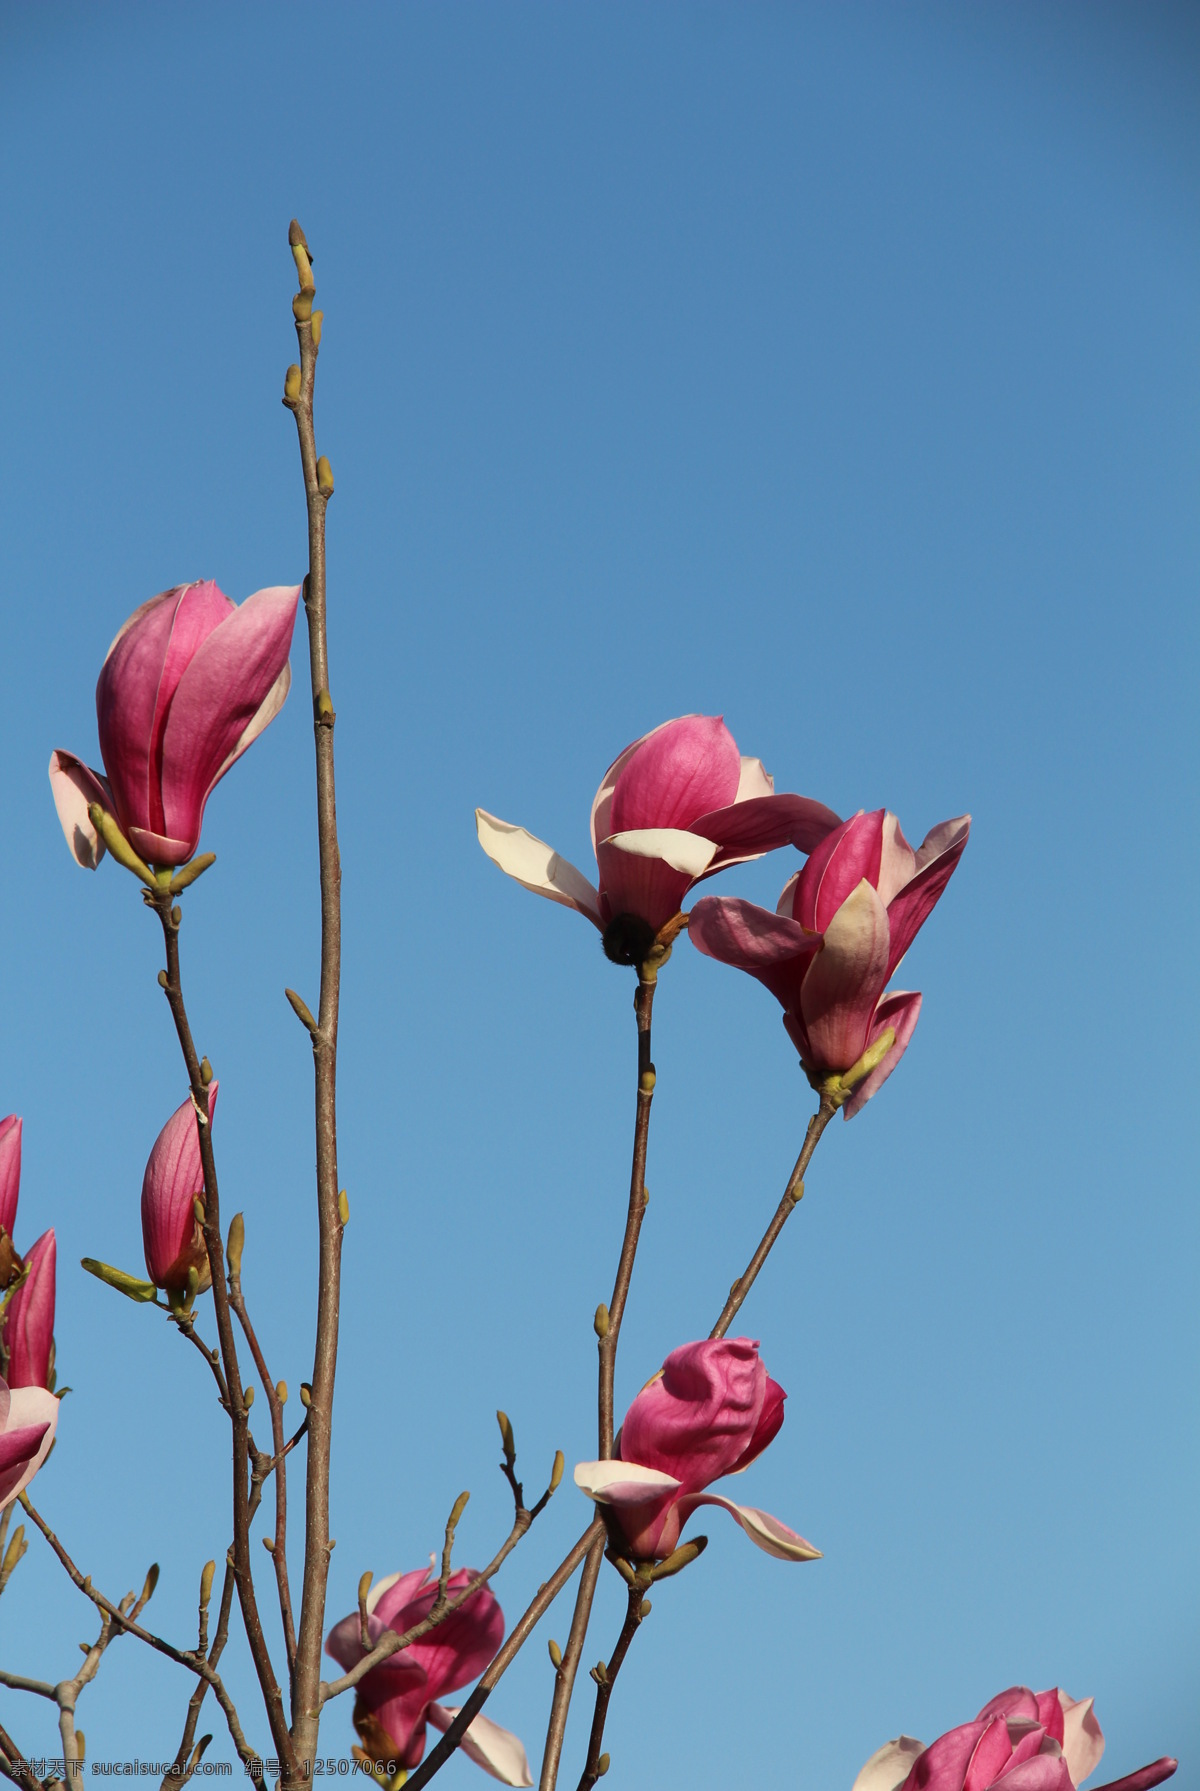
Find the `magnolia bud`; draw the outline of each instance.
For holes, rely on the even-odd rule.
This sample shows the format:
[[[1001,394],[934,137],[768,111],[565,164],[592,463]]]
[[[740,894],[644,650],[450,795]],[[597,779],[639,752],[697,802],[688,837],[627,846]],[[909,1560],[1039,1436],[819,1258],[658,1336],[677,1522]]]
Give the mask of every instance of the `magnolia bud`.
[[[288,1388],[286,1380],[281,1380],[277,1383],[276,1390],[276,1396],[281,1407],[286,1405],[288,1397]]]
[[[300,1396],[302,1405],[307,1409],[310,1405],[311,1401],[311,1384],[302,1381],[300,1389]]]
[[[597,1307],[594,1319],[594,1329],[598,1338],[602,1339],[607,1336],[610,1324],[610,1317],[607,1305],[603,1302]]]
[[[602,1777],[608,1772],[611,1762],[609,1752],[604,1752],[599,1757],[596,1767],[597,1776]]]
[[[327,498],[332,495],[334,488],[334,479],[328,457],[321,455],[317,460],[315,469],[316,473],[318,488],[321,494]]]
[[[555,1455],[548,1489],[552,1492],[556,1491],[562,1479],[565,1464],[563,1452],[559,1449]]]
[[[202,1570],[200,1582],[200,1606],[206,1609],[210,1601],[216,1566],[215,1560],[209,1560]]]
[[[234,1215],[230,1223],[227,1241],[226,1252],[230,1276],[240,1276],[244,1246],[245,1231],[243,1214],[239,1212]]]
[[[299,399],[301,388],[301,368],[293,364],[288,367],[285,375],[284,402],[294,402]]]
[[[549,1657],[556,1671],[561,1667],[562,1661],[562,1652],[560,1647],[556,1640],[551,1637],[548,1641],[548,1649]]]

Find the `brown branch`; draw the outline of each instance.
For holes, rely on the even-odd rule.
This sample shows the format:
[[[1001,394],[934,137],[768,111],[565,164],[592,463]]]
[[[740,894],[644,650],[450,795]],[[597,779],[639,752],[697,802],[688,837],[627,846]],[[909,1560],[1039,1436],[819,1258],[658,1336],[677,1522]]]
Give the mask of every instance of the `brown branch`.
[[[275,1468],[275,1524],[271,1552],[276,1575],[278,1595],[290,1682],[295,1677],[296,1639],[286,1555],[287,1507],[286,1471],[283,1464],[290,1447],[284,1440],[283,1403],[270,1374],[245,1305],[240,1272],[230,1270],[230,1302],[240,1322],[261,1380],[270,1411],[274,1457],[261,1476],[261,1480]]]
[[[42,1786],[29,1769],[24,1756],[5,1728],[0,1725],[0,1771],[14,1782],[22,1786],[24,1791],[42,1791]]]
[[[178,934],[182,914],[166,886],[145,895],[162,924],[167,967],[160,977],[176,1027],[197,1114],[199,1145],[204,1178],[204,1235],[211,1276],[211,1287],[233,1435],[232,1463],[233,1557],[237,1591],[250,1651],[262,1692],[276,1754],[290,1770],[296,1760],[279,1685],[276,1678],[257,1605],[250,1554],[249,1427],[231,1312],[220,1223],[219,1193],[208,1111],[208,1089],[190,1029],[181,983]]]
[[[603,1544],[605,1534],[603,1520],[596,1516],[549,1580],[543,1584],[445,1733],[420,1765],[407,1779],[404,1791],[421,1791],[458,1748],[464,1734],[531,1633],[597,1540]]]
[[[791,1213],[804,1193],[803,1178],[816,1147],[828,1123],[838,1109],[838,1102],[826,1093],[822,1093],[818,1110],[809,1121],[803,1145],[780,1202],[745,1271],[733,1284],[723,1310],[709,1335],[713,1339],[724,1337],[742,1305]]]
[[[0,1685],[13,1690],[22,1691],[44,1697],[52,1701],[56,1700],[55,1687],[47,1682],[32,1679],[0,1669]]]
[[[243,1764],[258,1764],[258,1756],[245,1740],[235,1705],[220,1676],[205,1658],[181,1650],[136,1622],[131,1613],[127,1615],[94,1587],[89,1576],[84,1576],[53,1531],[23,1492],[19,1496],[22,1506],[44,1536],[74,1584],[101,1612],[109,1617],[119,1632],[132,1634],[159,1653],[202,1677],[211,1685],[225,1715],[231,1736]]]
[[[189,1702],[183,1736],[171,1769],[163,1778],[159,1791],[171,1791],[187,1781],[180,1776],[189,1765],[189,1751],[192,1747],[202,1705],[209,1686],[208,1678],[201,1676]],[[233,1567],[227,1560],[216,1634],[207,1655],[207,1665],[215,1670],[227,1640],[234,1587]],[[202,1653],[207,1645],[207,1608],[202,1599],[200,1613],[198,1653]],[[201,1742],[198,1753],[193,1754],[187,1776],[191,1776],[195,1763],[202,1755],[205,1742]]]
[[[614,1390],[616,1351],[646,1205],[645,1174],[650,1114],[656,1079],[651,1053],[651,1024],[657,972],[642,967],[634,1002],[638,1036],[637,1090],[629,1204],[611,1303],[597,1312],[596,1326],[599,1336],[598,1434],[599,1459],[611,1459],[614,1433]],[[556,1677],[538,1791],[554,1791],[577,1669],[581,1657],[603,1557],[603,1535],[590,1552],[578,1590],[567,1647]]]
[[[318,1294],[314,1361],[309,1409],[304,1556],[300,1613],[292,1691],[292,1731],[296,1745],[284,1783],[309,1766],[316,1754],[320,1709],[320,1667],[329,1561],[329,1481],[332,1412],[338,1338],[342,1220],[339,1204],[336,1134],[336,1081],[341,947],[340,860],[337,835],[334,766],[334,710],[330,693],[326,623],[325,520],[333,482],[327,459],[317,457],[313,412],[315,372],[322,314],[312,312],[313,286],[310,251],[300,226],[294,219],[288,232],[301,288],[293,302],[300,356],[298,379],[289,369],[283,401],[295,415],[307,505],[309,569],[304,585],[314,722],[321,923],[320,999],[316,1024],[310,1030],[314,1058],[317,1204],[319,1237]]]
[[[586,1760],[577,1791],[590,1791],[602,1773],[600,1764],[605,1723],[613,1687],[633,1637],[650,1610],[649,1602],[643,1599],[644,1587],[640,1582],[629,1586],[627,1611],[613,1655],[607,1663],[600,1662],[592,1674],[597,1686],[596,1701]]]

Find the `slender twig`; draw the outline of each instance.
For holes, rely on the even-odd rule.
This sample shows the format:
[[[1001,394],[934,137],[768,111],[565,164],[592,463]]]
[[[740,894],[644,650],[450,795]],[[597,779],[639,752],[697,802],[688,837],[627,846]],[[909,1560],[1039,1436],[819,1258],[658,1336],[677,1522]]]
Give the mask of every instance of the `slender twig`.
[[[599,1335],[598,1436],[599,1459],[611,1459],[614,1433],[614,1387],[617,1344],[646,1205],[645,1174],[650,1115],[656,1079],[651,1052],[651,1021],[657,973],[643,970],[640,974],[634,1002],[638,1036],[637,1088],[629,1203],[612,1299],[596,1316]],[[603,1557],[603,1537],[592,1548],[580,1581],[567,1646],[556,1677],[538,1791],[554,1791],[575,1680],[586,1636]]]
[[[185,1314],[171,1314],[172,1319],[181,1335],[193,1344],[210,1368],[217,1386],[221,1405],[228,1412],[230,1408],[228,1390],[221,1366],[219,1350],[211,1349],[194,1331],[194,1312]]]
[[[180,913],[165,885],[159,892],[147,892],[147,903],[155,908],[162,926],[166,956],[164,988],[188,1073],[192,1099],[196,1108],[201,1161],[204,1177],[204,1211],[203,1230],[211,1276],[211,1288],[232,1429],[233,1556],[236,1585],[251,1655],[262,1692],[276,1754],[288,1769],[293,1768],[295,1757],[283,1702],[259,1614],[250,1557],[249,1467],[251,1446],[242,1379],[231,1312],[220,1223],[219,1193],[208,1111],[208,1090],[190,1027],[182,989],[179,952]]]
[[[30,1693],[55,1701],[55,1687],[49,1683],[29,1678],[0,1669],[0,1684],[9,1689]]]
[[[142,1626],[96,1589],[74,1562],[56,1535],[29,1500],[27,1493],[20,1493],[20,1502],[43,1535],[77,1588],[111,1619],[120,1632],[132,1634],[159,1653],[201,1676],[211,1685],[224,1713],[236,1749],[244,1764],[257,1766],[258,1756],[246,1741],[234,1703],[220,1676],[205,1658],[183,1651]]]
[[[23,1787],[23,1791],[43,1791],[40,1783],[31,1772],[20,1749],[4,1727],[0,1725],[0,1770],[4,1775]]]
[[[185,1782],[180,1776],[189,1762],[189,1752],[192,1748],[201,1708],[209,1686],[208,1678],[200,1676],[188,1705],[183,1736],[172,1767],[162,1780],[160,1791],[171,1791]],[[226,1643],[234,1589],[233,1565],[227,1561],[217,1628],[207,1659],[208,1666],[215,1669]],[[201,1609],[199,1652],[206,1646],[206,1611]],[[189,1778],[199,1755],[193,1753]],[[205,1744],[199,1744],[201,1754]]]
[[[270,1411],[274,1456],[262,1477],[275,1467],[275,1524],[271,1552],[276,1575],[279,1604],[284,1635],[289,1681],[295,1676],[296,1639],[286,1555],[287,1505],[286,1471],[283,1464],[288,1450],[284,1437],[283,1403],[269,1371],[246,1307],[239,1271],[230,1271],[230,1302],[240,1322],[261,1380]]]
[[[821,1094],[819,1108],[809,1121],[803,1145],[777,1209],[745,1270],[733,1284],[724,1307],[710,1334],[713,1339],[724,1337],[737,1314],[791,1213],[803,1195],[803,1178],[817,1144],[830,1120],[838,1109],[838,1103],[827,1094]]]
[[[603,1543],[605,1534],[603,1520],[596,1516],[552,1576],[543,1584],[447,1730],[425,1759],[406,1781],[405,1791],[421,1791],[454,1753],[474,1718],[480,1711],[493,1690],[536,1626],[597,1540]]]
[[[301,285],[293,304],[300,355],[299,381],[289,372],[283,400],[295,415],[307,505],[309,569],[304,585],[314,722],[321,923],[320,1000],[315,1026],[310,1027],[315,1073],[316,1168],[319,1251],[315,1349],[309,1409],[304,1556],[300,1613],[292,1691],[292,1731],[299,1770],[309,1767],[316,1753],[320,1708],[320,1665],[329,1562],[329,1479],[333,1398],[338,1338],[342,1221],[338,1183],[336,1129],[336,1081],[341,947],[340,860],[337,835],[334,766],[334,710],[330,692],[326,622],[325,521],[333,483],[328,461],[317,456],[313,412],[313,395],[321,316],[312,312],[314,286],[309,248],[299,224],[294,219],[288,233]]]
[[[579,1782],[578,1791],[589,1791],[601,1775],[600,1764],[605,1723],[612,1690],[634,1635],[651,1608],[643,1596],[644,1586],[639,1583],[629,1587],[627,1610],[617,1643],[610,1660],[598,1664],[592,1675],[597,1685],[596,1702],[585,1765]]]

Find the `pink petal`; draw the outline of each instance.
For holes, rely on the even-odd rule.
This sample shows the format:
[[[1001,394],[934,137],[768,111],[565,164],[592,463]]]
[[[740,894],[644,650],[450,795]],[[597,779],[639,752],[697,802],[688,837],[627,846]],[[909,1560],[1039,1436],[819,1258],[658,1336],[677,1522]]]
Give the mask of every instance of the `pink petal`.
[[[0,1509],[19,1495],[32,1480],[44,1462],[53,1443],[58,1418],[59,1400],[39,1386],[11,1390],[4,1431],[0,1441]]]
[[[1094,1791],[1148,1791],[1173,1775],[1179,1763],[1173,1757],[1163,1757],[1158,1760],[1117,1781],[1112,1781],[1102,1786],[1096,1787]]]
[[[689,1495],[680,1501],[681,1518],[684,1524],[695,1508],[702,1505],[718,1506],[733,1516],[745,1533],[756,1546],[776,1559],[791,1561],[804,1561],[822,1558],[821,1552],[799,1534],[770,1514],[757,1508],[739,1505],[719,1495],[708,1493]]]
[[[696,902],[690,911],[688,933],[693,944],[706,955],[756,976],[787,1009],[798,1006],[802,981],[822,943],[819,937],[807,933],[794,921],[737,898],[705,897]]]
[[[612,1510],[632,1557],[650,1560],[662,1558],[675,1548],[682,1522],[677,1499],[680,1483],[672,1476],[654,1469],[620,1461],[595,1461],[576,1464],[574,1481],[593,1501]]]
[[[459,1744],[462,1752],[500,1782],[509,1786],[530,1787],[533,1783],[525,1750],[519,1738],[482,1714],[472,1720]],[[428,1721],[441,1732],[445,1732],[459,1713],[459,1708],[430,1703],[426,1713]]]
[[[711,875],[734,863],[744,862],[789,844],[809,853],[839,824],[837,814],[820,803],[796,794],[771,795],[745,800],[701,816],[692,824],[693,830],[717,842],[720,849],[707,874]]]
[[[482,1585],[432,1632],[411,1645],[407,1653],[422,1666],[427,1676],[429,1697],[437,1697],[466,1685],[483,1671],[504,1641],[505,1623],[500,1605],[487,1585]],[[402,1615],[405,1629],[424,1615],[436,1595],[436,1587],[430,1585]],[[451,1600],[463,1592],[478,1573],[475,1568],[461,1568],[451,1575],[447,1589]],[[397,1615],[390,1620],[395,1628]]]
[[[789,878],[782,891],[775,910],[777,914],[785,918],[794,919],[794,901],[801,873],[797,871]]]
[[[963,1781],[963,1791],[988,1791],[1010,1762],[1013,1751],[1006,1720],[1001,1716],[993,1716],[987,1723],[973,1750]]]
[[[903,834],[896,816],[888,811],[885,816],[883,827],[880,870],[876,887],[885,908],[901,888],[910,881],[918,868],[916,856]]]
[[[612,801],[616,783],[625,766],[643,744],[664,727],[673,725],[669,722],[661,724],[649,733],[634,741],[621,752],[607,770],[593,800],[591,814],[591,835],[594,852],[600,840],[609,837],[612,831],[611,818]]]
[[[854,1782],[852,1791],[899,1791],[908,1778],[913,1762],[924,1750],[924,1744],[914,1738],[903,1735],[885,1744],[867,1761]]]
[[[89,805],[94,801],[115,815],[115,806],[108,782],[93,771],[74,755],[57,749],[50,757],[49,773],[56,810],[68,845],[76,861],[82,868],[95,869],[104,855],[106,848],[90,818]]]
[[[743,1458],[756,1435],[765,1400],[768,1377],[758,1355],[757,1344],[745,1338],[704,1340],[680,1346],[667,1356],[662,1372],[633,1401],[621,1426],[621,1459],[676,1476],[684,1490],[697,1491],[733,1468]]]
[[[843,1116],[847,1121],[860,1111],[897,1067],[915,1030],[922,1003],[922,993],[895,991],[882,996],[871,1023],[868,1045],[890,1027],[895,1031],[895,1043],[879,1065],[859,1084],[843,1108]]]
[[[891,938],[886,975],[890,976],[909,948],[918,931],[940,897],[962,854],[969,836],[970,815],[942,823],[930,832],[916,856],[917,872],[893,899],[887,910]]]
[[[662,725],[640,743],[616,776],[608,820],[609,833],[660,827],[686,829],[700,816],[734,802],[741,778],[741,761],[737,746],[720,717],[690,716]]]
[[[132,837],[133,828],[163,834],[158,768],[162,734],[170,702],[188,659],[200,644],[235,608],[211,581],[172,588],[147,601],[127,620],[109,650],[97,684],[96,701],[101,750],[123,830]]]
[[[977,1744],[989,1723],[985,1719],[958,1726],[942,1735],[917,1758],[906,1782],[903,1791],[961,1791],[966,1771]]]
[[[1062,1747],[1073,1782],[1077,1787],[1094,1771],[1103,1755],[1105,1746],[1104,1737],[1093,1710],[1094,1699],[1073,1700],[1060,1690],[1056,1693],[1062,1708]]]
[[[739,1474],[745,1471],[770,1443],[781,1428],[784,1418],[784,1404],[787,1396],[781,1386],[768,1376],[766,1383],[762,1410],[752,1439],[744,1452],[727,1472],[731,1474]]]
[[[1035,1722],[1039,1720],[1039,1710],[1038,1699],[1028,1687],[1014,1686],[996,1695],[981,1709],[976,1720],[980,1721],[989,1720],[997,1715]]]
[[[851,1068],[867,1046],[869,1030],[885,979],[889,939],[887,914],[872,885],[864,878],[838,908],[824,932],[823,947],[806,972],[800,991],[800,1011],[817,1067],[840,1071]]]
[[[11,1237],[15,1224],[20,1186],[23,1120],[14,1114],[0,1120],[0,1225]]]
[[[189,1096],[162,1128],[151,1151],[144,1174],[141,1201],[144,1252],[148,1277],[157,1287],[178,1290],[187,1286],[189,1266],[196,1266],[206,1287],[205,1270],[195,1243],[196,1222],[193,1201],[204,1192],[197,1112]],[[207,1091],[210,1122],[214,1114],[219,1082],[214,1080]]]
[[[1044,1753],[1024,1761],[1002,1775],[995,1783],[1006,1791],[1074,1791],[1065,1760],[1058,1753]]]
[[[477,833],[481,847],[499,868],[525,888],[582,914],[603,931],[599,892],[584,875],[551,848],[522,828],[498,819],[481,809],[476,809]]]
[[[1074,1702],[1054,1688],[1036,1694],[1037,1719],[1047,1734],[1062,1747],[1065,1732],[1064,1713],[1066,1706]]]
[[[398,1572],[380,1579],[371,1589],[366,1600],[368,1615],[376,1615],[384,1628],[395,1628],[394,1618],[407,1609],[415,1599],[428,1585],[431,1579],[431,1569],[427,1567],[406,1572]],[[411,1626],[402,1620],[397,1634]]]
[[[761,759],[742,755],[740,762],[739,782],[734,801],[738,803],[774,795],[774,779],[767,771]]]
[[[260,710],[280,694],[275,688],[287,663],[300,587],[271,587],[252,594],[209,634],[191,659],[178,682],[162,734],[161,781],[164,830],[173,837],[190,841],[189,856],[199,838],[205,803],[213,787],[256,733]]]
[[[828,833],[812,852],[801,873],[794,900],[793,914],[808,930],[823,933],[842,904],[864,879],[874,888],[879,876],[885,811],[881,809],[868,814],[860,812]]]
[[[610,839],[599,842],[597,849],[602,913],[608,921],[625,915],[640,918],[654,934],[678,912],[694,877],[687,871],[677,870],[661,859],[623,848]]]
[[[55,1319],[55,1281],[56,1249],[55,1234],[52,1227],[36,1241],[27,1254],[28,1275],[9,1302],[3,1325],[4,1341],[9,1354],[7,1377],[10,1388],[47,1387]]]

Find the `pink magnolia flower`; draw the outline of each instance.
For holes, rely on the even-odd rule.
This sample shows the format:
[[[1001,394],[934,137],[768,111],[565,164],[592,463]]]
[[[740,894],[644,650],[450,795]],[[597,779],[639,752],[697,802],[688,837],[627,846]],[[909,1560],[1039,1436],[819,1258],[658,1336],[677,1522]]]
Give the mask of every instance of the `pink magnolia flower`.
[[[195,1215],[194,1200],[204,1194],[197,1111],[190,1096],[165,1123],[151,1151],[144,1174],[141,1199],[141,1214],[147,1275],[157,1287],[176,1293],[186,1290],[189,1270],[194,1267],[199,1275],[198,1292],[206,1291],[211,1284],[211,1274],[202,1229]],[[209,1123],[214,1115],[219,1083],[216,1079],[208,1087]]]
[[[770,1514],[703,1491],[715,1478],[746,1469],[768,1445],[782,1425],[785,1394],[759,1360],[757,1342],[738,1338],[697,1341],[678,1347],[630,1406],[617,1440],[617,1460],[583,1462],[575,1468],[574,1481],[595,1501],[608,1509],[634,1560],[660,1560],[674,1552],[683,1526],[698,1505],[716,1505],[729,1512],[756,1545],[777,1558],[796,1561],[820,1558],[820,1551]]]
[[[22,1119],[14,1114],[0,1120],[0,1226],[11,1238],[15,1222],[18,1203],[21,1167]]]
[[[26,1257],[28,1272],[26,1279],[11,1297],[3,1321],[4,1344],[8,1354],[7,1379],[10,1389],[33,1387],[48,1388],[54,1336],[56,1243],[52,1227],[34,1243]]]
[[[363,1676],[357,1685],[353,1721],[365,1753],[390,1771],[414,1769],[423,1757],[428,1722],[444,1733],[459,1711],[436,1700],[472,1681],[488,1665],[503,1641],[505,1625],[500,1605],[486,1585],[432,1631]],[[368,1635],[372,1649],[387,1630],[400,1635],[426,1618],[438,1593],[429,1569],[389,1575],[375,1584],[366,1600]],[[532,1786],[526,1753],[518,1738],[481,1714],[471,1721],[460,1744],[464,1753],[502,1783],[512,1786]],[[347,1671],[364,1657],[358,1611],[338,1622],[326,1638],[325,1651]],[[476,1577],[474,1569],[461,1569],[450,1576],[447,1588],[451,1600]]]
[[[1057,1688],[1036,1694],[1024,1687],[1014,1687],[993,1698],[972,1722],[947,1732],[928,1747],[904,1735],[878,1749],[859,1774],[852,1791],[992,1791],[1075,1791],[1098,1765],[1106,1745],[1089,1698],[1076,1702]],[[1167,1757],[1094,1791],[1148,1791],[1175,1773],[1177,1762]]]
[[[482,848],[502,870],[529,889],[584,914],[606,937],[606,949],[621,962],[637,962],[664,924],[674,917],[695,881],[789,843],[809,852],[839,823],[834,812],[803,796],[775,793],[773,781],[759,759],[742,757],[721,717],[690,715],[663,723],[624,750],[607,771],[592,805],[591,833],[599,871],[599,886],[527,831],[477,809],[477,829]]]
[[[0,1378],[0,1510],[12,1502],[29,1484],[44,1462],[53,1441],[57,1422],[59,1403],[57,1398],[40,1386],[28,1386],[11,1390],[4,1380]]]
[[[152,866],[178,866],[193,856],[198,845],[205,804],[214,786],[281,709],[291,681],[288,660],[299,587],[272,587],[257,592],[238,607],[210,580],[175,587],[147,601],[127,620],[110,648],[99,678],[96,695],[100,748],[107,777],[101,777],[74,755],[60,750],[51,755],[49,773],[57,809],[71,852],[84,868],[95,868],[106,849],[88,815],[89,803],[98,803],[111,813],[137,853]]]
[[[916,853],[908,844],[895,817],[883,809],[856,815],[828,834],[784,889],[775,914],[736,898],[704,898],[691,911],[689,935],[701,952],[756,975],[784,1006],[784,1023],[813,1081],[850,1071],[890,1027],[895,1041],[844,1105],[844,1117],[853,1117],[896,1068],[915,1029],[921,1005],[920,992],[885,991],[886,985],[948,882],[968,841],[969,815],[935,826]]]

